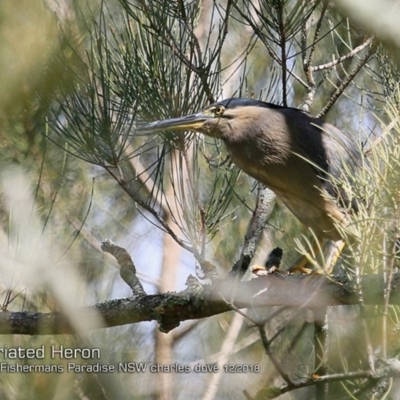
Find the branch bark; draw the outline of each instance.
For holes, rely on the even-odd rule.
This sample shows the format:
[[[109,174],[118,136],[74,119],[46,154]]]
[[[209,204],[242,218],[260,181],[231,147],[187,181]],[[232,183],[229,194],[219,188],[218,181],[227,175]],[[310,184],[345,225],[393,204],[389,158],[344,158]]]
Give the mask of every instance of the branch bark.
[[[311,275],[305,276],[301,275],[283,276],[279,274],[272,274],[241,283],[230,277],[219,281],[209,286],[203,286],[201,291],[197,288],[195,293],[188,290],[177,293],[166,293],[107,301],[90,307],[83,307],[76,310],[75,317],[88,318],[92,316],[100,316],[103,322],[103,328],[154,320],[158,321],[160,330],[164,332],[169,332],[185,320],[205,318],[238,308],[277,306],[287,306],[301,308],[319,308],[327,306],[358,304],[358,300],[354,287],[354,282],[336,282],[330,277]],[[49,313],[27,312],[6,312],[0,313],[0,334],[23,334],[30,335],[71,334],[75,333],[69,317],[59,312]],[[382,275],[362,276],[360,282],[364,296],[365,305],[383,305],[386,286]],[[400,272],[393,275],[391,289],[390,304],[400,305]],[[234,300],[229,305],[225,299]]]

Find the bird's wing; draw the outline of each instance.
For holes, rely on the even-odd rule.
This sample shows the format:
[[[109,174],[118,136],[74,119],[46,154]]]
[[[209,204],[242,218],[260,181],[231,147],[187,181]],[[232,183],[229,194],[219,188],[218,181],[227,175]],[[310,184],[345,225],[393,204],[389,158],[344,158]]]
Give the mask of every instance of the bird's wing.
[[[330,195],[336,198],[340,197],[343,205],[347,207],[348,197],[344,192],[338,189],[335,180],[341,181],[347,171],[347,178],[351,179],[355,174],[361,159],[358,146],[353,139],[345,135],[342,131],[330,124],[308,114],[295,109],[287,109],[285,112],[288,124],[294,143],[293,145],[294,151],[298,151],[299,155],[309,160],[312,167],[320,178],[323,186]]]

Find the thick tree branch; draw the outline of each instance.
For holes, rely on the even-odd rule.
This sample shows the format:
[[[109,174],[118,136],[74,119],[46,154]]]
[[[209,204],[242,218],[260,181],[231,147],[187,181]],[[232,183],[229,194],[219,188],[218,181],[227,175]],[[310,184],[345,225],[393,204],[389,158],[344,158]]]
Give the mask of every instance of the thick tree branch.
[[[76,310],[75,317],[80,316],[85,319],[95,315],[101,317],[105,328],[109,327],[153,320],[158,321],[162,331],[167,332],[178,326],[182,321],[209,317],[231,310],[232,306],[227,303],[224,299],[230,299],[235,308],[276,306],[277,305],[301,308],[318,308],[326,306],[357,304],[358,300],[354,287],[354,282],[346,282],[336,283],[333,279],[317,275],[283,276],[278,273],[254,279],[250,281],[233,284],[235,278],[228,278],[219,281],[210,286],[204,286],[201,293],[197,290],[195,295],[188,290],[178,293],[169,293],[143,296],[134,298],[117,299],[101,303],[91,307],[84,307]],[[26,312],[1,312],[0,317],[0,334],[25,334],[29,335],[64,334],[73,334],[74,331],[68,317],[58,312],[50,313]],[[383,277],[376,275],[371,276],[363,276],[360,281],[366,305],[384,305],[384,293],[386,286]],[[400,305],[400,273],[393,275],[391,290],[390,303]],[[231,292],[234,286],[235,292]]]

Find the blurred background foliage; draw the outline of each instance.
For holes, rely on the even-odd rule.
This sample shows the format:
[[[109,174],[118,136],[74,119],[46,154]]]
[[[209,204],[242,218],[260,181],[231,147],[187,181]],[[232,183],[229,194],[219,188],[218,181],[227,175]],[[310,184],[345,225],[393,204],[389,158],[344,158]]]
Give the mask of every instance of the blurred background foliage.
[[[100,251],[100,242],[108,237],[129,250],[138,268],[138,275],[149,294],[182,289],[189,274],[202,276],[201,266],[207,261],[215,265],[220,276],[225,276],[239,256],[258,193],[257,184],[232,165],[221,142],[191,134],[166,133],[143,137],[134,133],[138,123],[193,113],[216,100],[232,96],[249,97],[300,108],[321,116],[357,139],[366,149],[378,137],[385,138],[371,152],[378,181],[365,195],[373,206],[362,213],[357,225],[365,244],[352,258],[368,272],[379,273],[390,264],[391,253],[387,248],[397,231],[398,185],[398,136],[386,134],[391,129],[398,133],[398,72],[389,52],[371,37],[375,32],[361,30],[335,8],[321,1],[269,0],[240,1],[140,0],[3,0],[0,5],[0,215],[1,287],[3,311],[70,311],[75,307],[129,295],[129,288],[121,281],[115,261]],[[283,382],[264,352],[259,335],[242,315],[230,313],[205,320],[185,323],[168,335],[159,333],[155,323],[109,328],[74,337],[44,337],[2,336],[0,346],[32,348],[54,344],[70,347],[91,346],[101,349],[103,363],[134,362],[159,363],[164,365],[208,363],[260,365],[260,373],[226,374],[123,373],[119,374],[0,374],[1,399],[31,398],[99,399],[103,398],[174,399],[191,397],[207,399],[266,398]],[[290,377],[306,377],[319,368],[316,355],[314,317],[305,311],[272,310],[257,318],[269,318],[267,333],[274,337],[272,349]],[[329,357],[333,369],[324,372],[341,372],[365,367],[365,348],[353,346],[365,334],[358,313],[342,332],[339,328],[350,313],[331,315],[332,337],[325,350],[324,363]],[[308,234],[278,200],[263,233],[254,262],[263,263],[269,251],[277,245],[284,249],[283,269],[297,258],[295,239]],[[393,400],[398,394],[398,383],[385,379],[376,387],[360,379],[332,385],[337,398],[380,398],[390,389]],[[398,354],[398,310],[393,306],[383,341],[393,357]],[[321,398],[314,386],[282,395],[281,399]],[[380,348],[381,330],[371,324],[369,328],[375,350]],[[371,307],[366,313],[372,321],[383,309]],[[359,190],[363,191],[371,176],[360,177]],[[385,229],[375,230],[377,219]]]

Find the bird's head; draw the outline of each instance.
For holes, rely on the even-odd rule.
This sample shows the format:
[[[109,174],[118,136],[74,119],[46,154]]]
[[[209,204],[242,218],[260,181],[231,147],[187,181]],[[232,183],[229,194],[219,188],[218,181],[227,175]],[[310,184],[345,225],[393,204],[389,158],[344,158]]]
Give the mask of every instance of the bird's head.
[[[256,122],[257,118],[255,118],[259,113],[259,107],[272,106],[264,102],[247,99],[231,98],[210,105],[200,112],[186,116],[153,122],[139,127],[138,130],[142,132],[154,132],[166,130],[189,130],[203,133],[208,136],[230,140],[235,140],[237,136],[243,133],[251,127],[252,121]]]

